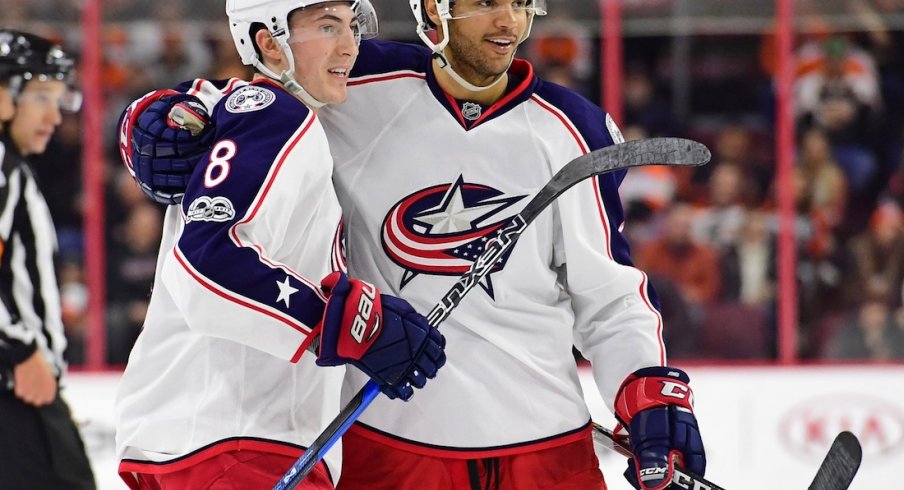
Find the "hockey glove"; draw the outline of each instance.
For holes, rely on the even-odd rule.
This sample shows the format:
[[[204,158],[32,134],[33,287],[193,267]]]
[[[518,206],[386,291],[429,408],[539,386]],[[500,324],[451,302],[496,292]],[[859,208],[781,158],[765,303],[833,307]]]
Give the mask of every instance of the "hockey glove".
[[[628,430],[634,458],[629,461],[625,477],[638,490],[662,490],[671,483],[675,464],[700,476],[704,475],[706,463],[705,453],[696,418],[693,412],[693,395],[688,385],[690,377],[679,369],[667,367],[648,367],[636,371],[625,379],[617,393],[615,407],[617,420]]]
[[[159,90],[148,94],[128,107],[120,118],[119,131],[119,143],[121,158],[145,194],[153,200],[162,204],[177,204],[181,201],[190,178],[202,155],[209,149],[214,135],[206,108],[196,97],[169,90]]]
[[[428,378],[433,378],[446,361],[444,351],[445,339],[435,327],[430,326],[426,318],[415,311],[407,301],[397,297],[380,294],[376,287],[363,281],[348,278],[344,273],[334,272],[322,280],[321,287],[329,295],[321,326],[317,365],[332,366],[349,363],[359,368],[376,382],[387,397],[408,400],[413,394],[413,387],[422,388]]]

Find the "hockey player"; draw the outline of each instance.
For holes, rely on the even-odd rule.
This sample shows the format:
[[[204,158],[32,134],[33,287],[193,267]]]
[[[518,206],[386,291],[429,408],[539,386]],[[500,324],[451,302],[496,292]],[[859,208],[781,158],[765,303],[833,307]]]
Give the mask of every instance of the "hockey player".
[[[74,61],[57,45],[39,36],[9,29],[0,29],[0,162],[0,342],[0,487],[12,490],[64,488],[84,490],[96,488],[84,446],[66,403],[60,395],[67,367],[63,355],[67,345],[61,314],[60,296],[54,264],[56,237],[52,218],[35,176],[31,159],[43,153],[62,118],[61,111],[77,111],[80,104],[80,95],[69,87]]]
[[[620,231],[624,218],[617,191],[623,172],[588,180],[566,193],[523,234],[513,249],[444,323],[449,366],[435,388],[403,406],[378,399],[345,435],[340,489],[605,489],[592,446],[589,419],[571,352],[573,344],[592,362],[594,378],[605,400],[628,431],[635,454],[625,477],[644,490],[666,488],[675,463],[703,475],[705,456],[686,373],[667,366],[657,299],[645,274],[632,266],[627,243]],[[528,37],[534,16],[546,14],[544,0],[410,0],[420,36],[428,48],[389,42],[365,41],[350,83],[347,103],[321,113],[335,159],[334,179],[348,228],[349,270],[411,301],[416,308],[429,309],[469,266],[497,230],[568,161],[592,150],[623,141],[613,118],[573,92],[538,78],[529,63],[513,58],[518,45]],[[157,171],[146,165],[148,192],[168,199],[180,186],[152,183],[179,183],[186,171]],[[364,379],[349,371],[343,395],[348,398]],[[436,28],[435,41],[426,31]]]
[[[409,399],[445,363],[443,337],[403,299],[382,294],[371,284],[347,277],[342,270],[340,208],[331,181],[333,165],[317,112],[324,105],[341,103],[346,97],[346,83],[362,37],[375,33],[375,18],[369,1],[263,0],[228,0],[225,6],[241,60],[259,72],[250,83],[232,83],[225,87],[199,86],[194,93],[215,92],[217,101],[211,105],[210,151],[203,151],[195,176],[188,183],[181,206],[168,207],[152,297],[143,330],[132,351],[118,390],[116,406],[116,442],[120,473],[131,489],[270,488],[338,411],[343,370],[318,367],[351,363],[380,384],[388,398]],[[315,468],[301,488],[331,490],[339,469],[337,453]],[[148,133],[125,131],[121,145],[136,149],[136,165],[153,155]],[[144,108],[171,92],[151,93],[126,111],[123,126],[135,126],[137,117],[154,116]],[[205,108],[188,101],[178,109],[201,116]],[[171,131],[166,123],[149,131]]]

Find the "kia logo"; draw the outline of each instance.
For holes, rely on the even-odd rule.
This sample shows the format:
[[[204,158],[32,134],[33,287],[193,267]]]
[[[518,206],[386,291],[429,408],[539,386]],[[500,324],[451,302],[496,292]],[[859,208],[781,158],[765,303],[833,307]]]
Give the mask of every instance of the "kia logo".
[[[841,431],[849,430],[859,437],[865,456],[882,457],[891,455],[904,449],[904,405],[871,395],[847,393],[814,398],[794,406],[784,416],[780,425],[780,438],[791,453],[810,459],[810,457],[822,457],[836,435]]]

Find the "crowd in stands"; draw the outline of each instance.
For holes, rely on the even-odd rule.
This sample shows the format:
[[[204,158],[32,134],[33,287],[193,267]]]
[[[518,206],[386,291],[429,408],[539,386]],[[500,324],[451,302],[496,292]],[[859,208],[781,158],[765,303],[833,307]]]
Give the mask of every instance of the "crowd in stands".
[[[774,133],[774,38],[768,33],[763,36],[694,38],[688,112],[680,113],[670,78],[669,38],[627,37],[623,119],[619,122],[627,139],[660,136],[684,136],[704,142],[713,150],[713,162],[695,170],[677,170],[654,167],[632,170],[621,188],[628,219],[625,227],[636,264],[648,273],[661,301],[667,342],[673,358],[732,359],[773,359],[777,354],[777,214]],[[819,28],[808,29],[796,39],[795,115],[798,135],[794,182],[800,356],[804,359],[904,360],[904,111],[904,33],[883,27],[880,6],[904,10],[892,0],[867,9],[869,2],[850,1],[851,12],[864,20],[862,29],[841,33]],[[221,0],[158,2],[151,20],[144,5],[131,0],[105,0],[103,39],[107,205],[107,360],[115,365],[125,363],[148,304],[163,210],[145,199],[120,164],[113,134],[117,117],[127,103],[149,90],[205,74],[217,78],[248,77],[218,16],[208,19],[196,16],[219,12]],[[64,318],[71,341],[70,360],[77,364],[83,360],[87,294],[84,284],[79,161],[81,138],[77,117],[67,117],[38,168],[59,231]],[[599,103],[599,69],[596,34],[565,11],[540,21],[521,55],[529,58],[541,76],[579,91]],[[8,18],[47,19],[33,30],[79,47],[78,1],[34,0],[14,3]],[[711,66],[737,67],[735,79]],[[726,53],[722,45],[743,46]]]

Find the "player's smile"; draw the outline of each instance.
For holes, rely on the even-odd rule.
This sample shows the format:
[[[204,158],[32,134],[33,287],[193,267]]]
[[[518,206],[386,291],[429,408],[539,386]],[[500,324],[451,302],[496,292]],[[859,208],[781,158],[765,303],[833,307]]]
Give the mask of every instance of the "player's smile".
[[[328,71],[329,75],[336,79],[342,83],[346,83],[348,79],[349,74],[351,70],[351,66],[343,66],[341,67],[330,68],[326,71]]]
[[[485,37],[484,40],[491,48],[495,52],[502,55],[509,55],[513,53],[517,45],[517,38],[513,35],[494,35]]]

